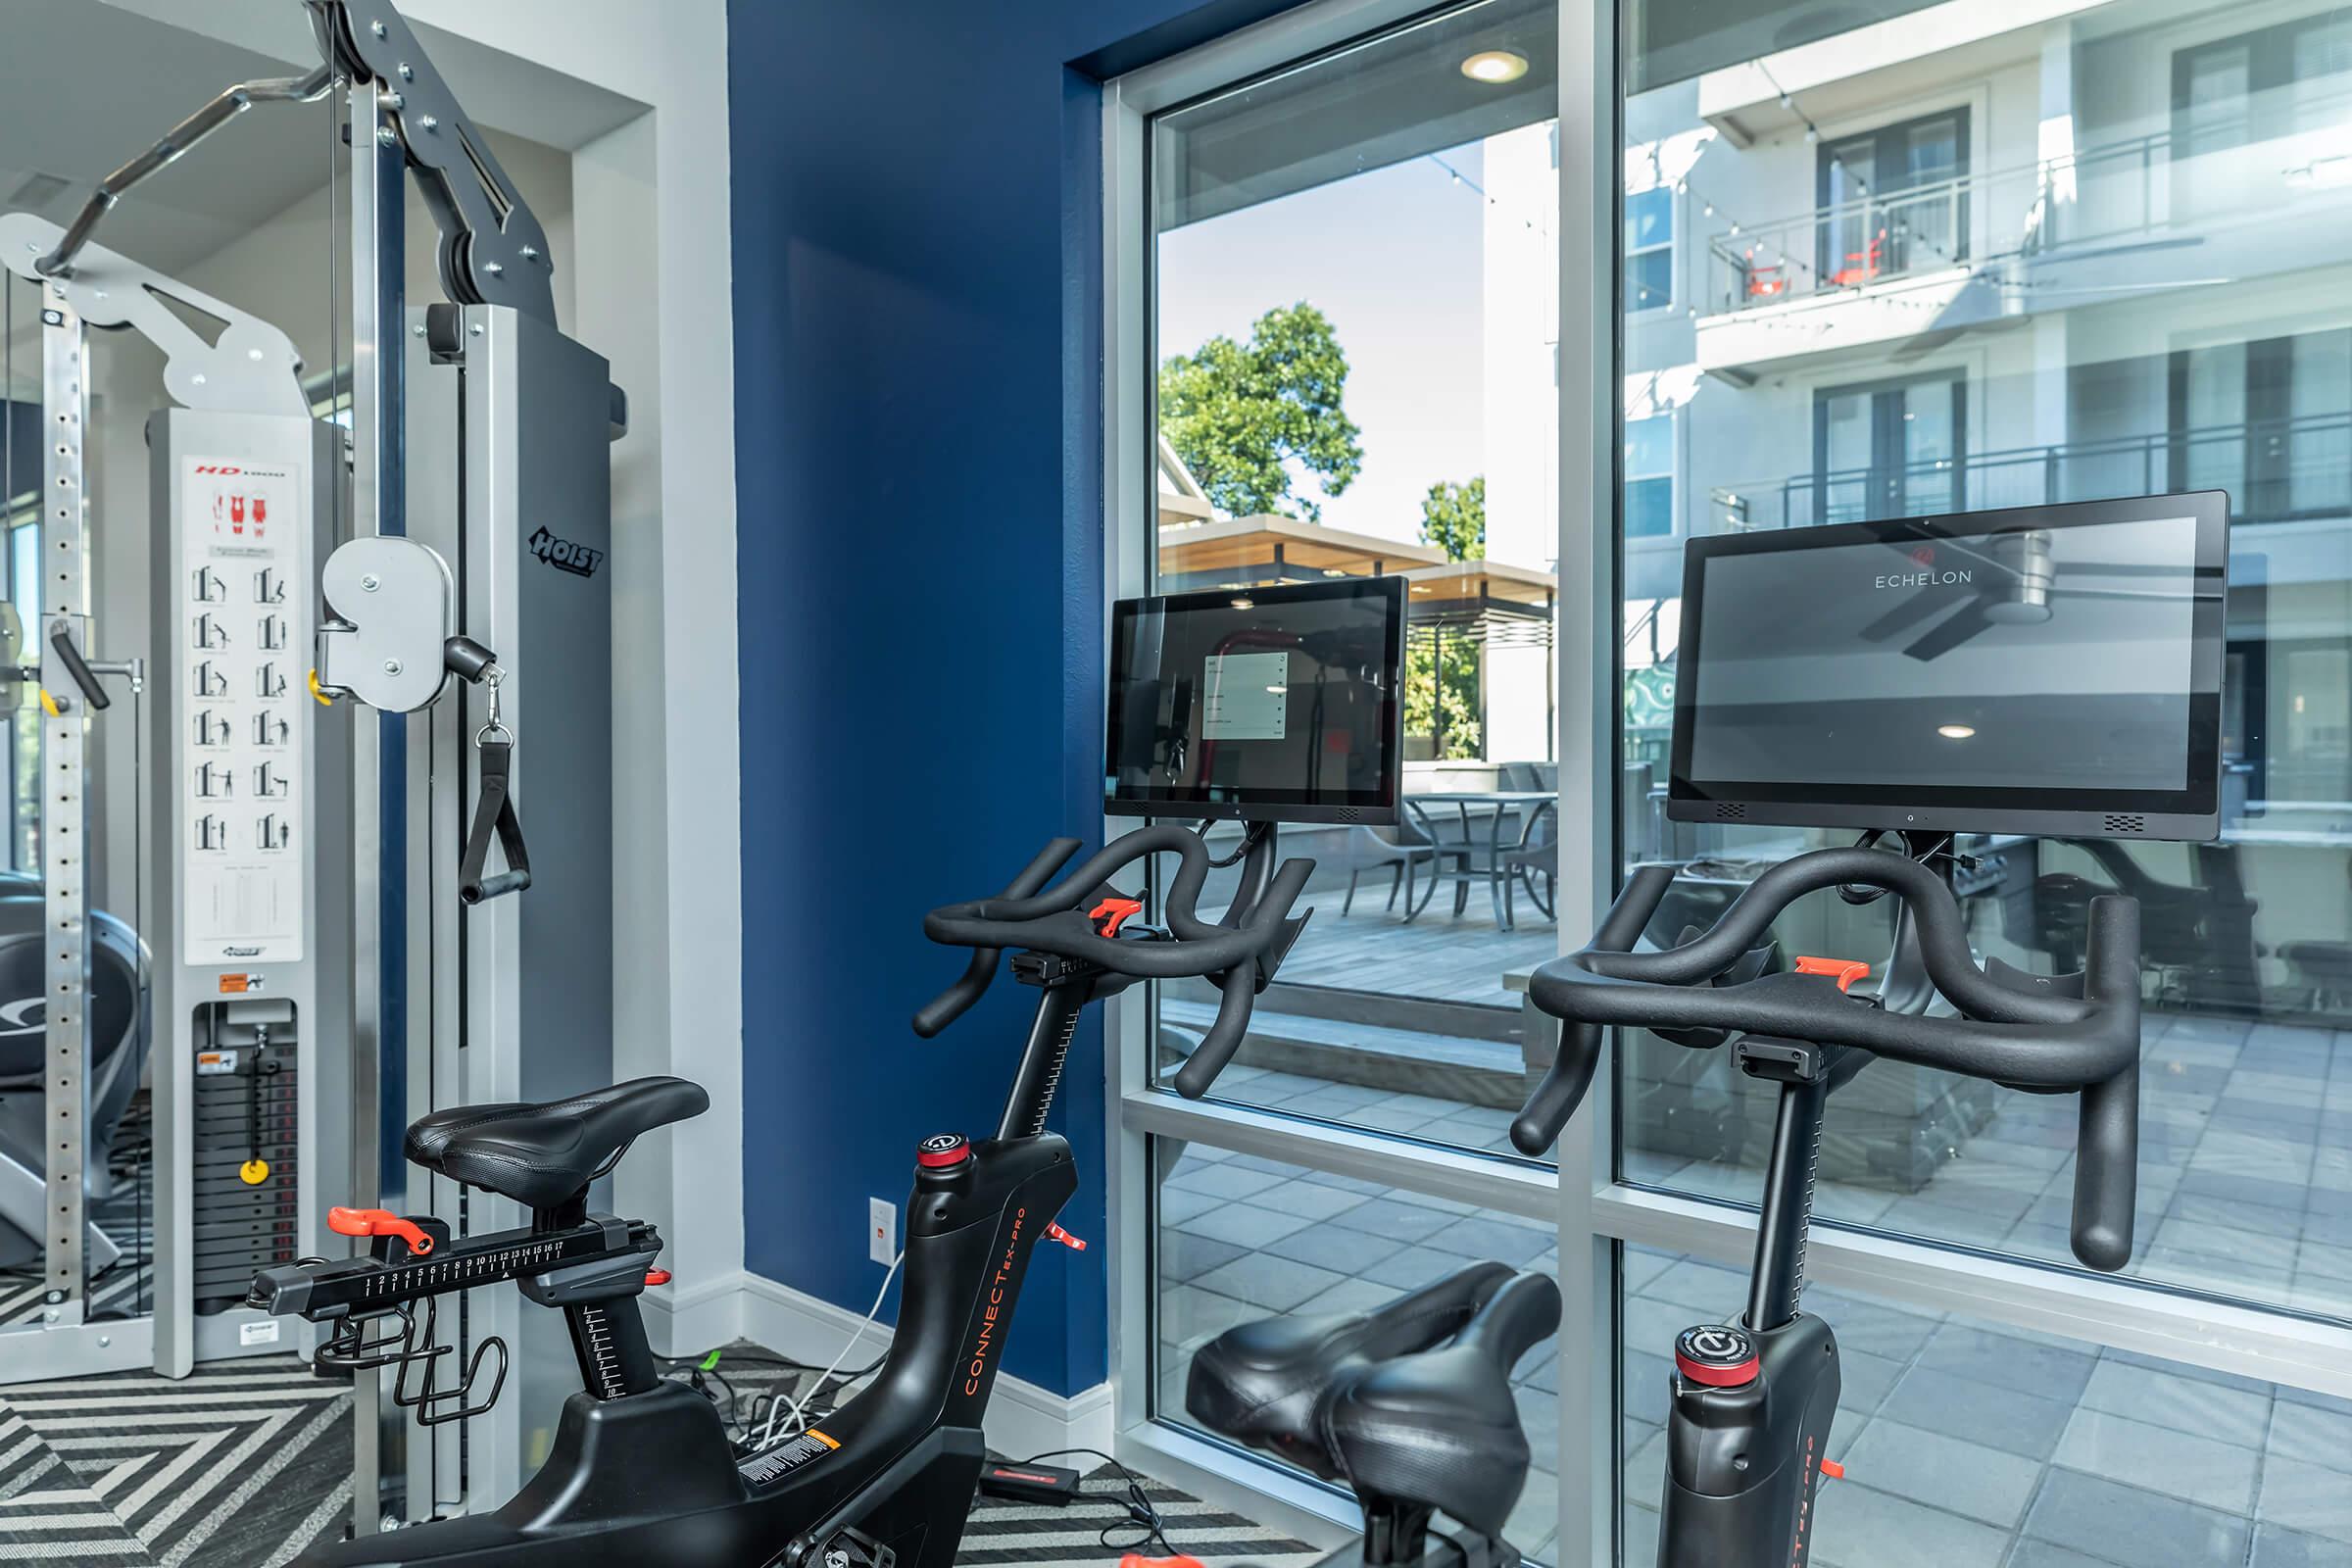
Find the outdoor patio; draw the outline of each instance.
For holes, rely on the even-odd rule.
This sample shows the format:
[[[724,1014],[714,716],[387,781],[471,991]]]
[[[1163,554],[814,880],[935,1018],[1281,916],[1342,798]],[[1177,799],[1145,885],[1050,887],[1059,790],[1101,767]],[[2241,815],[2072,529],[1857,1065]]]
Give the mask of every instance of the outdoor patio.
[[[1818,1561],[1831,1568],[1927,1562],[1936,1568],[2064,1568],[2225,1561],[2264,1568],[2352,1568],[2352,1403],[1817,1290],[1807,1299],[1839,1329],[1845,1389],[1834,1448],[1852,1472],[1825,1500]],[[2352,1314],[2352,1038],[2282,1027],[2157,1017],[2148,1028],[2139,1238],[2132,1273],[2339,1317]],[[1543,1270],[1557,1265],[1550,1227],[1414,1193],[1204,1147],[1171,1146],[1158,1200],[1160,1410],[1179,1415],[1189,1352],[1226,1327],[1269,1312],[1358,1311],[1484,1256]],[[1825,1182],[1823,1215],[2052,1260],[2064,1257],[2073,1128],[2064,1107],[2006,1093],[1991,1122],[1915,1195]],[[1744,1278],[1714,1264],[1629,1250],[1624,1272],[1628,1562],[1648,1560],[1669,1352],[1680,1328],[1737,1311]],[[1219,1087],[1240,1100],[1472,1147],[1501,1149],[1508,1114],[1438,1097],[1377,1093],[1307,1076],[1237,1067]],[[1555,1493],[1556,1363],[1544,1346],[1517,1370],[1518,1398],[1540,1467],[1519,1509],[1523,1546],[1545,1559]],[[1749,1168],[1632,1152],[1627,1175],[1677,1190],[1752,1202],[1761,1179]]]

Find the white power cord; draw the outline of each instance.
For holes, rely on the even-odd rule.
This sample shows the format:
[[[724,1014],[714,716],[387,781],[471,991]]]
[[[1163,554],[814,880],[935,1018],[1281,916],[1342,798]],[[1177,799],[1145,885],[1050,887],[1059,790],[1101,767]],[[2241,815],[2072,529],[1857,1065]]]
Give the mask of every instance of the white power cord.
[[[894,1258],[870,1308],[859,1327],[850,1338],[834,1361],[790,1405],[791,1426],[781,1434],[775,1430],[779,1414],[787,1407],[783,1399],[772,1400],[757,1448],[764,1449],[780,1438],[796,1436],[805,1431],[808,1423],[803,1411],[844,1363],[878,1317],[879,1309],[904,1260],[903,1249]]]

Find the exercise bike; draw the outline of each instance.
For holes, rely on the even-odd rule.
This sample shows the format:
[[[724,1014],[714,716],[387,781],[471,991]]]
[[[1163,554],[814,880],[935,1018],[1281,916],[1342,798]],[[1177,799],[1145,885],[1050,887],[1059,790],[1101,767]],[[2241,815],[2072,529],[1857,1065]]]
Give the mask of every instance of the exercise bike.
[[[1904,835],[1907,855],[1859,846],[1805,853],[1765,872],[1707,929],[1665,951],[1633,952],[1675,878],[1666,865],[1637,868],[1587,948],[1536,969],[1529,995],[1565,1025],[1558,1056],[1510,1129],[1514,1146],[1533,1157],[1547,1152],[1591,1085],[1606,1026],[1641,1027],[1693,1051],[1730,1046],[1742,1072],[1780,1087],[1746,1308],[1737,1321],[1691,1326],[1676,1340],[1658,1568],[1804,1568],[1812,1548],[1818,1484],[1842,1472],[1827,1455],[1840,1380],[1832,1328],[1799,1306],[1818,1149],[1827,1099],[1880,1055],[2041,1093],[2080,1093],[2071,1244],[2076,1257],[2094,1270],[2117,1271],[2131,1256],[2135,1199],[2139,1040],[2138,907],[2129,897],[2101,897],[2090,905],[2085,967],[2079,974],[2044,978],[1970,955],[1958,904],[1942,871],[1951,861],[1948,834]],[[1877,997],[1848,991],[1871,967],[1853,959],[1798,957],[1793,972],[1770,972],[1769,927],[1800,896],[1834,887],[1861,899],[1878,889],[1900,900],[1892,954]],[[1936,992],[1959,1010],[1956,1017],[1924,1015]]]
[[[331,1227],[370,1243],[364,1256],[270,1268],[255,1280],[251,1304],[331,1326],[318,1362],[351,1369],[392,1368],[397,1401],[430,1423],[485,1411],[504,1386],[506,1348],[486,1339],[450,1388],[434,1378],[455,1352],[435,1343],[432,1302],[444,1294],[513,1281],[529,1300],[564,1311],[585,1389],[567,1399],[549,1459],[513,1499],[493,1511],[312,1548],[299,1568],[951,1568],[984,1459],[982,1421],[1032,1251],[1077,1185],[1068,1145],[1044,1127],[1084,1005],[1146,979],[1211,978],[1224,1001],[1196,1056],[1200,1086],[1240,1048],[1252,1004],[1306,921],[1289,912],[1313,867],[1308,859],[1274,866],[1272,831],[1252,829],[1239,895],[1218,923],[1195,911],[1211,863],[1198,833],[1154,824],[1113,841],[1051,890],[1045,884],[1080,848],[1076,839],[1054,840],[999,897],[937,908],[924,921],[932,941],[973,950],[967,972],[914,1016],[918,1034],[934,1036],[982,997],[1009,948],[1014,978],[1039,991],[1036,1013],[995,1136],[976,1142],[946,1133],[921,1142],[907,1213],[903,1308],[890,1350],[870,1387],[810,1429],[744,1457],[733,1450],[716,1408],[703,1394],[657,1375],[636,1298],[667,1276],[653,1266],[663,1243],[652,1225],[588,1212],[588,1189],[640,1135],[706,1110],[705,1091],[678,1078],[648,1078],[554,1102],[465,1107],[434,1112],[409,1130],[407,1155],[423,1168],[524,1203],[533,1216],[527,1229],[459,1239],[434,1219],[338,1209]],[[1123,868],[1165,853],[1180,858],[1157,926],[1107,881]]]
[[[1532,1456],[1508,1380],[1512,1369],[1531,1348],[1558,1330],[1562,1302],[1550,1277],[1484,1261],[1367,1313],[1268,1318],[1230,1329],[1197,1351],[1188,1374],[1187,1410],[1211,1432],[1275,1454],[1321,1478],[1349,1484],[1364,1513],[1362,1539],[1326,1558],[1320,1568],[1517,1568],[1524,1559],[1501,1536],[1524,1486]],[[1441,1511],[1459,1523],[1453,1530],[1433,1523]]]

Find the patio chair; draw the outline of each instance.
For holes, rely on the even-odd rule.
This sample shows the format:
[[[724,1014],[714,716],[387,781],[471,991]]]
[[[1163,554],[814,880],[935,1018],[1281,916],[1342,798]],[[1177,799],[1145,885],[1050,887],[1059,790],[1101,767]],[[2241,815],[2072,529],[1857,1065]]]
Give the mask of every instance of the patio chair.
[[[1348,890],[1343,903],[1343,917],[1349,913],[1362,871],[1387,867],[1393,875],[1385,908],[1394,911],[1400,888],[1404,897],[1407,923],[1417,916],[1432,899],[1447,865],[1451,863],[1458,876],[1467,876],[1469,852],[1466,846],[1442,843],[1424,810],[1407,800],[1398,825],[1385,831],[1362,826],[1351,829],[1348,846],[1350,870]],[[1416,895],[1415,883],[1426,868],[1428,887]]]
[[[1499,929],[1515,929],[1514,887],[1521,886],[1545,919],[1556,919],[1556,888],[1558,873],[1557,807],[1549,804],[1536,808],[1522,831],[1517,844],[1498,853],[1494,870],[1494,886],[1500,891],[1496,916]],[[1537,879],[1541,876],[1544,891],[1538,892]]]

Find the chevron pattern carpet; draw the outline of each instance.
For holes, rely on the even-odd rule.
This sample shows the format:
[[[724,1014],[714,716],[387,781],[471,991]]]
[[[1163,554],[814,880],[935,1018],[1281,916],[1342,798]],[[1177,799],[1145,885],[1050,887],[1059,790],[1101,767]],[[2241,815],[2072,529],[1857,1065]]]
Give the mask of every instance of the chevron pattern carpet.
[[[21,1386],[0,1392],[0,1562],[142,1568],[282,1568],[314,1542],[341,1538],[351,1509],[351,1390],[346,1382],[318,1377],[290,1355],[207,1365],[183,1382],[137,1373]],[[1113,1565],[1136,1530],[1127,1523],[1124,1482],[1106,1465],[1088,1476],[1081,1497],[1064,1509],[981,1500],[970,1517],[958,1562],[975,1565]],[[1302,1544],[1176,1490],[1145,1482],[1173,1547],[1211,1563],[1244,1562],[1268,1568],[1305,1568],[1319,1557]],[[730,1358],[726,1364],[746,1415],[777,1392],[794,1393],[795,1373]],[[743,1344],[730,1352],[765,1358],[759,1348]]]
[[[340,1519],[349,1502],[351,1395],[347,1383],[318,1378],[293,1356],[205,1366],[184,1382],[134,1373],[24,1386],[0,1394],[0,1561],[115,1564],[137,1568],[275,1568]]]

